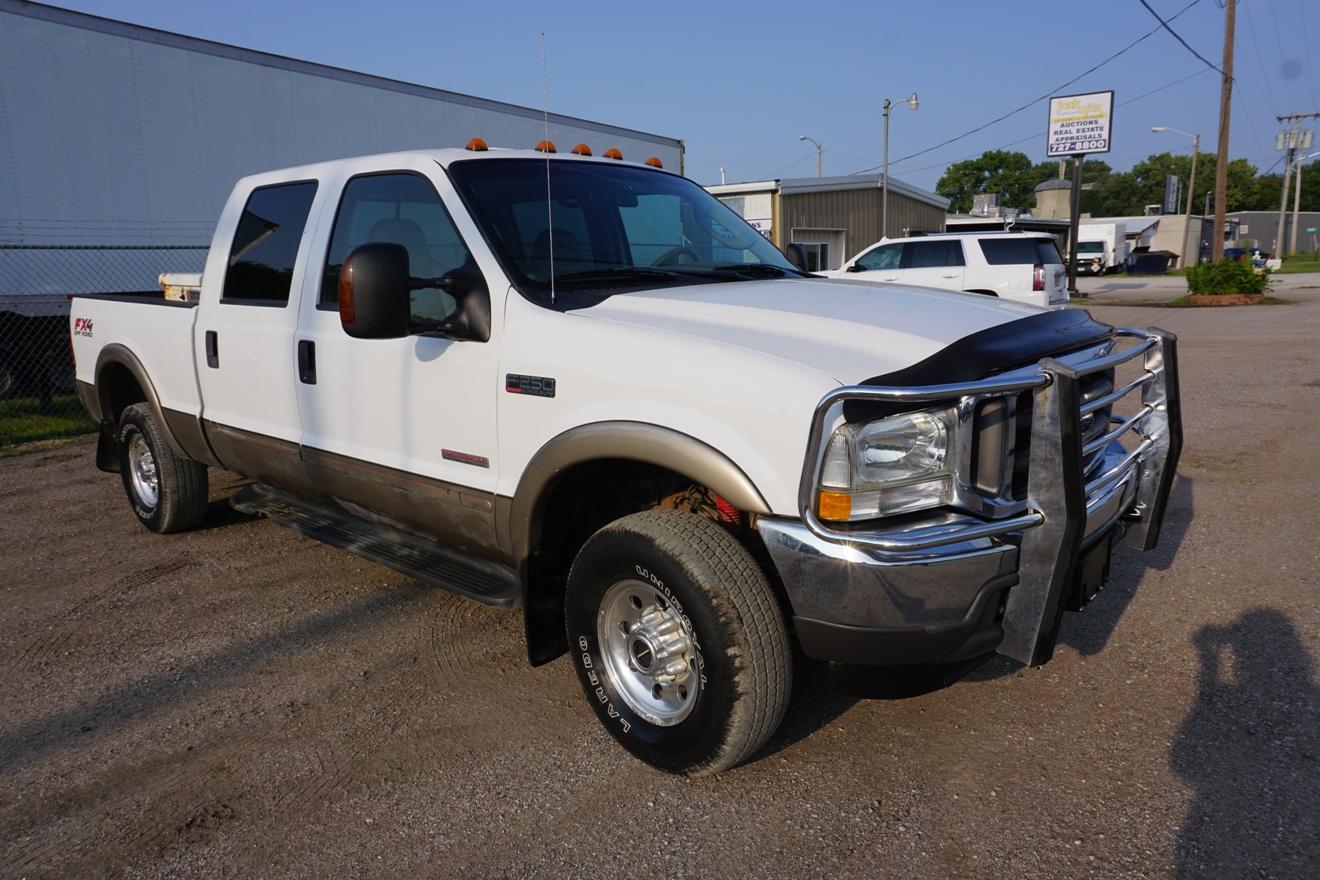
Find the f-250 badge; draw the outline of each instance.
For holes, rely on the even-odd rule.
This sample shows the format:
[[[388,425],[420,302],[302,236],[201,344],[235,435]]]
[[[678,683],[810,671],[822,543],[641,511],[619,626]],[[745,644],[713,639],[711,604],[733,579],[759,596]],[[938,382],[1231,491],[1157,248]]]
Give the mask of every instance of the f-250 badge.
[[[505,392],[553,398],[556,392],[556,379],[549,377],[513,374],[506,374]]]

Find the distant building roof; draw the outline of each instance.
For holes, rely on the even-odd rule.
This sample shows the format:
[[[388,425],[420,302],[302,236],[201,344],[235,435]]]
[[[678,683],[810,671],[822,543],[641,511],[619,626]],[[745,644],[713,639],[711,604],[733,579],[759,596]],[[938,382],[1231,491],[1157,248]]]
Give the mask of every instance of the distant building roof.
[[[842,176],[795,178],[711,185],[704,188],[716,196],[773,191],[777,190],[783,195],[881,188],[883,180],[883,174],[859,174]],[[890,176],[888,191],[947,210],[950,203],[948,199]]]
[[[1053,178],[1042,182],[1034,187],[1034,192],[1040,192],[1050,190],[1070,189],[1072,184],[1069,180]]]

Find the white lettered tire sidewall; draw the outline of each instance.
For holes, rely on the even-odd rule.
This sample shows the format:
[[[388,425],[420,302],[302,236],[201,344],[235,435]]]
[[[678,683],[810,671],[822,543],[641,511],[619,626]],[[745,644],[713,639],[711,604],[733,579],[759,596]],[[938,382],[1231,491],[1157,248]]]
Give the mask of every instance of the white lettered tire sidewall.
[[[573,664],[590,705],[608,732],[630,752],[657,768],[699,776],[724,769],[749,758],[779,725],[791,686],[790,651],[777,600],[745,549],[715,522],[689,513],[652,511],[626,517],[597,532],[582,549],[570,572],[566,601],[566,625]],[[597,616],[603,596],[615,584],[628,580],[645,582],[671,602],[698,654],[698,674],[702,676],[695,707],[680,722],[666,726],[651,723],[632,709],[609,677],[598,641]],[[758,607],[749,615],[748,600]]]

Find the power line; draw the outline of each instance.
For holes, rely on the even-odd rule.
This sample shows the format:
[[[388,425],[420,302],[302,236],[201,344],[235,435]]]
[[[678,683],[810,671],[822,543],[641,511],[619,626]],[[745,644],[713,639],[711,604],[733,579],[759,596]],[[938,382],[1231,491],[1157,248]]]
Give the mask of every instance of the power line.
[[[1173,87],[1195,77],[1206,73],[1208,69],[1202,68],[1192,73],[1133,97],[1117,103],[1118,107],[1125,106]],[[905,170],[908,174],[936,168],[946,167],[957,162],[977,158],[978,154],[961,158]],[[1046,132],[1043,130],[1003,145],[991,149],[1000,150],[1045,136]],[[898,163],[891,162],[891,166]]]
[[[1201,55],[1176,32],[1172,28],[1169,23],[1158,14],[1149,4],[1146,0],[1138,0],[1147,11],[1159,21],[1161,26],[1190,52],[1211,69],[1218,71],[1221,75],[1225,74],[1221,68],[1213,64]]]
[[[1070,80],[1000,116],[959,135],[890,162],[893,165],[957,142],[1007,119],[1056,94],[1116,59],[1159,31],[1157,27]],[[1168,20],[1173,21],[1201,1],[1192,0]],[[881,165],[877,165],[852,173],[861,174],[876,170]]]
[[[1271,107],[1277,108],[1279,105],[1274,96],[1270,86],[1262,54],[1260,50],[1257,35],[1257,28],[1251,13],[1251,3],[1244,3],[1247,23],[1251,33],[1251,37],[1257,61],[1257,69],[1260,75],[1264,93],[1268,97]]]

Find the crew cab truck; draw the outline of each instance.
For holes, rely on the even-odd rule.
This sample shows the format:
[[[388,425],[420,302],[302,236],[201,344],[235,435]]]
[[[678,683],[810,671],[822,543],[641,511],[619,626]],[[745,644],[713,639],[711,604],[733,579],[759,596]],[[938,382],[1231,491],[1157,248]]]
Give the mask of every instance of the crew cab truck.
[[[1113,329],[1080,310],[1056,310],[901,285],[842,284],[810,277],[701,187],[667,170],[610,158],[531,151],[446,149],[340,160],[240,180],[219,218],[197,301],[78,296],[70,316],[80,396],[101,427],[97,465],[120,473],[132,511],[146,528],[165,534],[203,524],[210,467],[250,477],[231,504],[483,603],[521,605],[533,665],[567,654],[596,717],[631,753],[663,769],[695,775],[723,770],[753,756],[777,728],[789,697],[795,653],[848,664],[943,663],[997,651],[1029,665],[1049,660],[1064,608],[1080,608],[1103,583],[1115,542],[1155,546],[1181,442],[1175,337],[1167,332]]]

